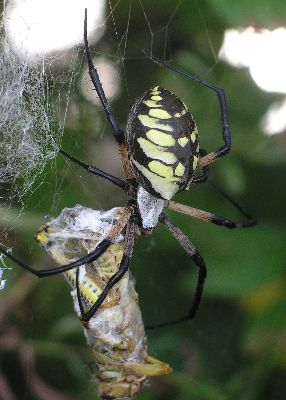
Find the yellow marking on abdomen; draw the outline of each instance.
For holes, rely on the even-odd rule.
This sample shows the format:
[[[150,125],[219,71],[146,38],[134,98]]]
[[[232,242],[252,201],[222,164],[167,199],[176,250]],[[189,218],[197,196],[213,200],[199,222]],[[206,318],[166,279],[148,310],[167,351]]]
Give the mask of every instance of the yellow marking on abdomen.
[[[184,165],[179,162],[176,168],[175,169],[175,175],[178,176],[183,176],[185,171],[185,169]]]
[[[175,145],[175,140],[171,134],[169,134],[153,129],[151,129],[145,133],[148,139],[152,141],[152,142],[161,146],[170,147]]]
[[[162,100],[162,97],[158,95],[153,95],[152,97],[151,95],[151,100],[158,101]]]
[[[153,108],[149,110],[149,114],[152,118],[153,117],[160,119],[169,119],[173,117],[165,110],[157,108]]]
[[[161,107],[163,106],[159,104],[155,101],[151,100],[147,100],[142,102],[150,108],[154,108]]]
[[[164,130],[165,131],[171,132],[173,131],[173,127],[171,125],[165,124],[161,124],[158,119],[150,117],[149,115],[140,114],[139,113],[138,118],[142,124],[146,127]]]
[[[174,176],[173,173],[173,168],[165,165],[163,164],[159,161],[152,161],[148,163],[149,170],[165,178],[171,178]]]
[[[179,187],[175,182],[179,181],[179,178],[163,178],[155,174],[132,158],[131,157],[131,161],[137,168],[148,180],[155,191],[161,195],[163,199],[169,200],[178,192],[179,188]]]
[[[180,146],[185,147],[189,140],[187,137],[182,137],[178,139],[178,144],[179,142]]]
[[[166,151],[159,146],[154,144],[148,140],[143,138],[138,138],[137,140],[141,148],[146,155],[147,157],[163,161],[168,164],[172,164],[176,162],[177,160],[176,156],[172,153]]]
[[[185,109],[184,109],[180,112],[176,112],[178,113],[174,114],[175,117],[180,117],[186,114],[187,110]]]
[[[190,136],[192,143],[194,143],[196,141],[197,137],[197,131],[196,130],[192,132]]]
[[[159,89],[159,86],[157,86],[151,89],[151,93],[154,95],[159,95],[161,93]]]

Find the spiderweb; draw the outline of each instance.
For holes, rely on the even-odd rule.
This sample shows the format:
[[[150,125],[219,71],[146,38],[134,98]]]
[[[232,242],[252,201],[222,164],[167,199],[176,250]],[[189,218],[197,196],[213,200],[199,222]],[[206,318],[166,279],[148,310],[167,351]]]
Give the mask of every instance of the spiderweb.
[[[91,153],[95,165],[115,175],[119,175],[120,165],[119,161],[114,161],[117,151],[105,116],[92,91],[90,99],[82,86],[91,86],[88,76],[82,77],[83,70],[86,70],[84,54],[79,46],[53,54],[47,58],[43,57],[40,63],[31,64],[16,55],[8,40],[2,22],[1,29],[1,78],[4,82],[0,106],[1,141],[0,158],[1,165],[0,174],[1,196],[5,202],[3,206],[4,213],[18,201],[21,207],[17,211],[16,216],[19,226],[23,220],[24,210],[31,215],[31,210],[26,210],[27,199],[40,188],[45,180],[46,168],[51,168],[53,177],[49,187],[53,194],[52,200],[55,204],[67,191],[62,181],[64,173],[57,176],[58,168],[56,160],[65,132],[70,132],[70,128],[80,126],[78,122],[83,114],[94,138],[88,141],[78,128],[78,138],[74,133],[68,138],[75,148],[81,150],[83,159],[88,163]],[[123,128],[130,105],[139,94],[140,76],[156,75],[154,67],[145,55],[153,53],[164,59],[172,59],[174,55],[174,43],[172,43],[172,26],[184,1],[168,1],[159,25],[152,17],[156,6],[140,0],[125,2],[119,0],[107,2],[103,24],[106,31],[101,45],[92,49],[92,53],[96,60],[100,58],[104,61],[99,71],[107,96],[112,103],[122,90],[125,94],[119,103],[114,104],[114,110]],[[73,174],[69,189],[75,184],[79,198],[74,203],[81,202],[82,195],[92,202],[83,204],[97,208],[106,208],[106,203],[117,207],[126,202],[126,198],[112,192],[112,187],[107,183],[108,193],[104,198],[104,190],[98,189],[92,193],[88,190],[90,177],[81,178],[83,174],[67,163]],[[106,69],[106,60],[117,73],[110,92],[103,76]],[[206,32],[205,39],[209,53],[212,54],[210,64],[214,67],[217,63],[211,40]],[[198,25],[205,26],[205,22],[195,1],[194,14],[199,21]],[[93,104],[77,105],[76,92],[90,100]],[[1,227],[7,231],[11,228],[11,220],[5,219]],[[150,239],[144,250],[148,253],[154,246],[154,239]],[[179,79],[174,75],[173,81],[180,91]],[[58,63],[67,56],[68,62]],[[83,17],[78,17],[83,26]],[[54,204],[49,204],[48,213]],[[0,276],[0,286],[4,278]],[[70,200],[67,195],[64,200]],[[106,184],[101,182],[102,188]],[[21,242],[20,235],[17,242]],[[117,85],[117,91],[113,89]]]
[[[1,20],[0,30],[1,34],[1,49],[0,70],[1,78],[0,123],[1,146],[0,151],[0,185],[1,197],[9,206],[13,199],[18,199],[24,211],[27,195],[35,191],[41,183],[38,179],[45,172],[46,164],[53,165],[61,143],[65,127],[72,123],[67,116],[70,110],[78,74],[81,72],[84,60],[82,51],[76,46],[66,50],[52,54],[44,54],[32,63],[27,54],[23,54],[23,50],[17,53],[6,29],[8,25],[6,15],[10,5],[18,2],[4,2],[4,10]],[[108,1],[106,9],[106,18],[102,24],[108,28],[106,37],[110,39],[112,49],[102,46],[103,51],[92,52],[100,62],[100,57],[110,60],[117,70],[121,67],[123,84],[119,83],[120,78],[118,72],[116,77],[117,81],[113,85],[121,85],[116,94],[123,87],[126,93],[126,98],[130,104],[134,101],[133,87],[129,81],[130,77],[129,70],[134,67],[136,60],[142,60],[146,59],[144,52],[152,54],[154,49],[159,48],[162,58],[170,57],[169,29],[183,1],[178,1],[172,4],[164,15],[162,26],[158,30],[153,29],[152,13],[153,7],[145,5],[142,0],[129,1],[128,6],[123,5],[121,1]],[[138,44],[133,34],[138,28],[135,24],[139,13],[140,19],[140,33],[144,32],[144,42]],[[97,127],[101,138],[105,137],[106,121]],[[120,8],[126,10],[126,15],[118,24]],[[83,81],[88,83],[91,93],[92,89],[86,74]],[[83,24],[83,18],[78,16],[81,28]],[[108,87],[106,95],[112,100],[112,94],[108,93]],[[107,68],[106,64],[102,68],[103,73]],[[33,0],[27,0],[34,6]],[[59,186],[53,190],[60,191]],[[108,71],[109,76],[113,71]],[[82,37],[78,41],[82,43]]]
[[[58,56],[48,58],[43,56],[35,62],[29,58],[28,50],[21,53],[17,52],[7,29],[9,18],[4,7],[0,25],[0,76],[1,86],[0,109],[0,135],[1,139],[0,156],[0,189],[1,197],[9,206],[15,197],[21,204],[23,210],[25,206],[25,195],[35,190],[35,182],[45,169],[47,163],[55,158],[58,152],[64,130],[66,114],[76,72],[74,68],[78,59],[78,54],[71,55],[68,74],[54,69],[58,67]],[[62,100],[62,90],[65,86],[64,107]]]
[[[36,178],[44,169],[47,162],[56,155],[60,142],[62,131],[56,133],[53,121],[49,116],[49,105],[46,101],[46,86],[44,72],[37,66],[32,68],[15,54],[4,34],[2,24],[1,29],[1,50],[0,69],[2,86],[0,99],[1,117],[0,126],[1,138],[0,161],[0,175],[1,189],[3,184],[10,184],[9,193],[23,196],[31,189]]]
[[[64,134],[72,125],[77,125],[80,111],[75,94],[78,91],[91,102],[95,116],[91,121],[93,135],[99,138],[91,147],[97,165],[118,176],[120,168],[119,159],[113,164],[114,155],[117,151],[110,134],[110,128],[87,74],[85,57],[82,51],[83,12],[84,6],[91,7],[91,3],[82,4],[78,12],[78,20],[80,35],[70,48],[29,56],[30,47],[25,50],[13,43],[13,38],[7,28],[10,22],[9,7],[18,1],[5,2],[0,25],[0,75],[1,85],[0,108],[0,200],[1,242],[6,244],[8,231],[17,230],[24,222],[24,212],[29,211],[29,223],[33,222],[31,210],[27,206],[30,197],[48,183],[48,191],[53,193],[52,200],[47,206],[46,212],[56,213],[58,200],[64,192],[63,177],[67,172],[58,173],[57,158]],[[92,50],[107,97],[111,103],[122,90],[126,95],[122,101],[125,111],[116,106],[114,110],[120,121],[126,119],[129,106],[138,95],[137,81],[134,76],[135,69],[144,76],[152,66],[146,55],[154,53],[164,59],[173,58],[172,33],[172,25],[184,1],[168,2],[159,25],[153,17],[156,7],[139,0],[134,1],[130,0],[127,5],[120,1],[108,1],[96,32],[106,30],[105,40],[101,46]],[[195,1],[193,8],[199,20],[199,25],[204,26],[209,50],[213,57],[213,67],[217,62],[215,54],[200,7]],[[81,149],[88,160],[88,151],[84,147],[84,137],[71,136],[69,140],[77,148]],[[84,195],[90,196],[86,189],[89,177],[82,183],[80,170],[73,178],[81,188]],[[101,208],[106,201],[97,190],[96,201],[91,204]],[[120,195],[118,203],[112,200],[111,204],[119,207],[121,200]],[[113,77],[113,81],[109,87],[106,79]],[[34,231],[42,221],[38,219],[35,223]],[[31,2],[31,7],[36,7],[37,3],[32,0],[26,0]],[[47,166],[51,171],[46,179]],[[63,19],[60,15],[57,19],[63,24]],[[47,35],[51,35],[49,23]],[[5,269],[4,261],[1,257],[0,261]],[[107,183],[108,191],[113,188]],[[106,144],[107,135],[111,140]],[[17,2],[24,5],[25,0]],[[173,82],[178,83],[176,75]],[[153,245],[151,240],[149,245],[150,249]],[[91,46],[95,39],[90,39]],[[45,199],[45,191],[41,194]],[[125,11],[124,17],[120,14]]]

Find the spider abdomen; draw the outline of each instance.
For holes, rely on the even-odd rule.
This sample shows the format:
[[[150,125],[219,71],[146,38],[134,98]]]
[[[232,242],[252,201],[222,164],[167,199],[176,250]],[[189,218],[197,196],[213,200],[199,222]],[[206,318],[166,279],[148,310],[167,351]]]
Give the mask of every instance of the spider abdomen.
[[[148,91],[134,103],[128,118],[126,130],[126,142],[131,166],[137,180],[142,187],[151,194],[162,199],[170,199],[179,191],[185,190],[190,183],[197,165],[199,154],[199,143],[196,124],[191,114],[182,100],[166,89],[156,86]]]

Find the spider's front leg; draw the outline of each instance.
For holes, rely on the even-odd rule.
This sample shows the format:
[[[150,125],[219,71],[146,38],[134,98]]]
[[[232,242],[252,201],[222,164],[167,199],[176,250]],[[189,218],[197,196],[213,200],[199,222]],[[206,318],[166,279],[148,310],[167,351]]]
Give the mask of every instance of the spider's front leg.
[[[120,126],[118,121],[107,99],[97,71],[93,63],[88,42],[87,33],[87,9],[85,9],[84,28],[84,41],[89,72],[93,85],[98,95],[110,124],[113,130],[115,139],[119,145],[119,150],[123,168],[126,179],[131,180],[133,179],[133,175],[130,169],[128,159],[127,151],[124,140],[124,133]],[[134,191],[129,182],[120,179],[110,174],[105,172],[94,166],[89,165],[77,159],[65,151],[61,149],[60,153],[89,172],[104,179],[108,180],[125,191],[130,195],[132,195]]]
[[[105,112],[108,120],[113,130],[115,138],[119,146],[119,150],[121,157],[122,164],[125,176],[127,180],[132,180],[134,177],[129,165],[127,149],[125,144],[124,131],[122,130],[118,121],[107,99],[102,85],[97,71],[93,63],[88,42],[87,33],[87,9],[85,9],[84,30],[84,42],[86,51],[86,55],[88,64],[89,74],[94,87],[98,95]]]
[[[129,267],[132,256],[134,246],[136,227],[138,223],[138,219],[137,214],[133,212],[128,221],[125,234],[124,245],[124,250],[122,259],[119,266],[118,271],[114,273],[108,281],[106,285],[96,301],[90,309],[86,312],[85,312],[81,299],[80,285],[79,278],[79,270],[77,270],[76,277],[76,282],[77,296],[81,314],[81,319],[83,323],[87,323],[93,316],[104,301],[110,291],[119,280],[123,278]]]
[[[202,171],[201,175],[197,176],[192,180],[192,184],[199,184],[203,183],[207,181],[209,176],[209,166],[207,165],[203,167],[202,166]],[[205,150],[201,149],[200,148],[199,153],[200,157],[202,157],[206,155],[207,153]]]
[[[84,28],[84,42],[86,51],[86,55],[89,69],[89,73],[92,82],[102,104],[106,114],[107,118],[111,125],[113,129],[115,137],[118,143],[124,142],[124,133],[120,126],[118,121],[114,114],[110,105],[107,100],[97,71],[93,63],[88,42],[87,33],[87,9],[85,9]]]
[[[4,249],[5,248],[0,247],[0,252],[7,256],[11,260],[21,267],[40,278],[56,275],[70,270],[85,264],[91,263],[100,257],[108,248],[111,244],[122,231],[125,227],[132,213],[132,207],[126,207],[124,212],[121,217],[110,231],[106,238],[101,241],[96,247],[95,249],[85,256],[79,259],[66,264],[60,266],[56,266],[52,268],[40,269],[35,269],[11,254]],[[37,234],[37,239],[43,246],[47,245],[45,232],[44,231]]]
[[[189,310],[185,315],[180,318],[162,323],[146,327],[148,329],[153,329],[166,326],[171,325],[177,324],[190,319],[194,318],[200,304],[207,272],[206,266],[203,257],[199,253],[195,247],[183,232],[177,227],[162,213],[159,218],[159,221],[166,226],[166,227],[170,232],[178,241],[184,249],[190,256],[198,268],[198,278],[195,295]]]
[[[167,68],[172,71],[176,73],[194,81],[199,84],[208,88],[215,92],[218,98],[220,107],[221,115],[222,129],[222,133],[224,144],[216,150],[205,155],[199,159],[198,164],[198,168],[202,168],[212,163],[226,154],[230,151],[231,145],[231,134],[229,126],[227,111],[227,106],[225,94],[223,89],[215,85],[209,83],[201,79],[195,77],[179,69],[174,67],[167,63],[151,55],[151,60],[160,65]]]
[[[89,165],[77,159],[76,158],[65,151],[60,149],[60,153],[71,161],[75,163],[84,169],[88,172],[92,174],[100,177],[109,181],[123,190],[126,191],[128,195],[132,196],[134,192],[135,189],[131,183],[123,180],[110,174],[105,172],[94,166]]]
[[[97,247],[91,252],[85,256],[77,260],[64,265],[54,267],[45,269],[36,269],[30,266],[26,263],[11,254],[2,247],[0,247],[0,253],[4,254],[5,256],[24,269],[40,278],[60,274],[77,267],[81,265],[95,261],[98,258],[104,253],[111,244],[111,242],[109,239],[105,239],[99,243]]]

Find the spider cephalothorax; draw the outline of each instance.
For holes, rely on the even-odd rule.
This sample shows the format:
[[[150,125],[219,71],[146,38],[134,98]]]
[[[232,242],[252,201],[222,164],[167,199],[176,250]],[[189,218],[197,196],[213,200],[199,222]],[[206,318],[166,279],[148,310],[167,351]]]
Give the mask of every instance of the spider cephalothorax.
[[[107,100],[97,71],[93,64],[87,38],[87,11],[85,11],[84,40],[90,77],[101,102],[119,147],[125,179],[123,180],[107,173],[94,166],[88,165],[60,149],[60,153],[89,172],[108,180],[125,191],[131,197],[117,222],[99,244],[85,256],[63,265],[41,270],[31,267],[0,247],[0,251],[19,265],[39,277],[49,276],[77,268],[76,279],[77,295],[83,321],[86,325],[104,301],[112,288],[124,275],[128,270],[138,229],[144,233],[152,231],[158,222],[162,223],[179,242],[198,268],[199,273],[195,296],[187,313],[182,317],[168,323],[177,323],[194,317],[200,303],[206,274],[206,266],[202,257],[184,233],[170,221],[163,211],[166,208],[206,221],[229,228],[251,227],[256,223],[233,201],[232,201],[247,219],[244,223],[237,223],[212,213],[174,202],[171,199],[177,192],[188,189],[190,185],[204,182],[208,177],[208,166],[229,152],[231,144],[231,136],[228,123],[226,100],[223,89],[206,82],[153,57],[149,57],[154,62],[215,92],[219,101],[221,113],[223,145],[214,151],[207,153],[199,148],[199,140],[196,125],[192,116],[183,102],[171,92],[158,86],[154,86],[135,102],[129,115],[125,135]],[[124,249],[119,268],[110,278],[95,302],[87,312],[83,309],[78,277],[78,266],[91,263],[101,256],[124,231]]]

